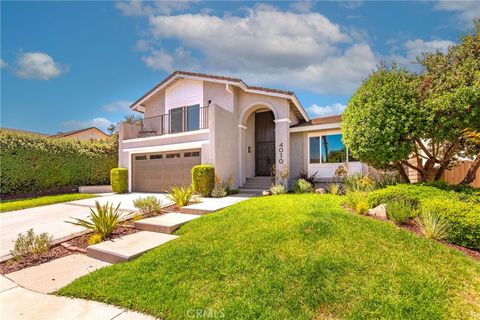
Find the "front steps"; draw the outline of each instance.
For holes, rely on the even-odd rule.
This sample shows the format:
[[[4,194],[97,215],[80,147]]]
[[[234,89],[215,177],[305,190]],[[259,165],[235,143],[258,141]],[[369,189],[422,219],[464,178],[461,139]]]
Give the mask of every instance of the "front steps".
[[[187,214],[172,212],[166,214],[150,218],[143,219],[135,222],[135,228],[139,230],[163,233],[170,234],[179,228],[184,224],[200,217],[199,215]]]
[[[248,194],[261,195],[263,190],[264,191],[268,191],[271,187],[272,183],[271,177],[270,177],[257,176],[257,177],[246,178],[246,182],[243,186],[239,187],[240,192]]]
[[[177,238],[178,236],[169,234],[146,231],[141,231],[136,233],[131,234],[115,239],[108,241],[106,241],[93,245],[87,247],[87,256],[110,263],[117,263],[131,260],[141,255],[154,248]]]

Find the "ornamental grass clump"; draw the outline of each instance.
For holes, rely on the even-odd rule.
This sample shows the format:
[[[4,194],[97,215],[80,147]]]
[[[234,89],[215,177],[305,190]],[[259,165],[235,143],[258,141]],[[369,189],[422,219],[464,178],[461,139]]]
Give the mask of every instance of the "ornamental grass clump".
[[[168,197],[170,199],[176,204],[176,206],[180,208],[188,204],[194,193],[194,189],[190,186],[182,187],[177,186],[173,186],[170,190]]]
[[[423,235],[427,238],[437,240],[444,240],[448,238],[450,233],[450,226],[447,220],[440,215],[434,211],[427,210],[423,212],[418,218],[417,223],[421,230]]]
[[[343,192],[341,185],[338,183],[329,183],[326,188],[328,193],[335,195],[341,195]]]
[[[118,226],[124,214],[119,210],[120,202],[115,209],[112,204],[106,203],[102,206],[97,200],[95,203],[95,209],[90,209],[90,214],[87,220],[76,218],[72,218],[76,221],[67,221],[65,222],[80,226],[85,228],[100,236],[102,240],[106,239]]]
[[[406,199],[402,198],[397,198],[399,199],[392,200],[386,203],[386,210],[387,218],[392,221],[396,224],[400,224],[404,223],[408,220],[415,217],[417,214],[413,203]]]

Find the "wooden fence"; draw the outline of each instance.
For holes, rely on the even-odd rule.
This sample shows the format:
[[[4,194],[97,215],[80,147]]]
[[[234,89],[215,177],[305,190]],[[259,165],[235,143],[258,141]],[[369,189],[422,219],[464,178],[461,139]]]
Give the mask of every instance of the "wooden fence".
[[[456,166],[451,169],[445,171],[443,178],[447,184],[457,184],[462,181],[471,165],[474,161],[467,160],[460,163]],[[471,186],[476,188],[480,188],[480,170],[477,170],[476,175],[475,181],[471,183]]]

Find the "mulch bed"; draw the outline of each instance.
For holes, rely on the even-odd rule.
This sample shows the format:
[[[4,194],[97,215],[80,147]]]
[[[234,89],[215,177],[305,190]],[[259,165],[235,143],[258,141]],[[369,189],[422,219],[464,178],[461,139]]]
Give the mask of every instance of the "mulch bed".
[[[17,260],[11,259],[0,263],[0,274],[6,274],[26,268],[38,265],[75,253],[85,254],[88,244],[87,242],[91,235],[92,234],[84,234],[67,241],[55,245],[50,248],[48,252],[35,256],[30,255],[24,256]],[[115,229],[108,239],[113,239],[133,233],[138,232],[133,226],[133,221],[127,221]]]
[[[475,250],[463,247],[458,245],[452,244],[447,242],[434,240],[442,244],[462,252],[467,255],[475,259],[480,260],[480,251]],[[396,226],[413,233],[421,237],[423,237],[420,227],[412,220],[408,220],[408,221],[400,225],[396,225]],[[366,215],[366,217],[394,224],[393,222],[378,217]],[[352,214],[358,215],[355,211],[350,208],[346,206],[342,207]]]

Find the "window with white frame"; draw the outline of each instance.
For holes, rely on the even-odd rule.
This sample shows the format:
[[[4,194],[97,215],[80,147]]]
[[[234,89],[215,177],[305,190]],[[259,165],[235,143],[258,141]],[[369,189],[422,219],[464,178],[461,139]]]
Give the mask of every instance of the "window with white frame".
[[[348,158],[348,161],[359,161],[350,156],[348,151],[342,140],[342,134],[329,134],[327,135],[310,136],[309,141],[309,164],[332,163],[344,163]]]

